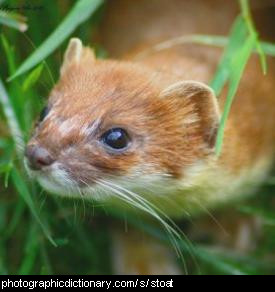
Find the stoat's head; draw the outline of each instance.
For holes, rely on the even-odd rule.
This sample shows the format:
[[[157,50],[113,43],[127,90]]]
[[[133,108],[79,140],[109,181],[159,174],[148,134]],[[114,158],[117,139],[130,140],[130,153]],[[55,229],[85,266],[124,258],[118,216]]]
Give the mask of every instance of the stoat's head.
[[[127,184],[127,189],[144,188],[164,190],[185,179],[191,167],[207,159],[213,152],[219,118],[217,103],[212,90],[204,84],[193,81],[185,81],[172,84],[157,74],[134,64],[123,62],[96,60],[92,50],[83,47],[79,39],[72,39],[65,54],[60,80],[52,91],[47,105],[42,112],[37,126],[26,150],[26,164],[32,175],[36,177],[42,186],[51,192],[63,195],[77,196],[81,194],[97,198],[107,193],[112,194],[111,187],[121,187],[120,192]]]

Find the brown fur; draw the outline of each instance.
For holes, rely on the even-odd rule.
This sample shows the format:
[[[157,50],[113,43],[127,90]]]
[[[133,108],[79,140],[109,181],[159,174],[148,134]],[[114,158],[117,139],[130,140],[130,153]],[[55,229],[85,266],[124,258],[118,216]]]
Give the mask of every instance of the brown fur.
[[[139,168],[142,164],[141,172],[148,174],[159,172],[170,174],[176,177],[181,177],[183,166],[190,166],[205,155],[203,148],[204,139],[200,127],[205,127],[208,117],[204,119],[202,124],[193,123],[186,127],[182,122],[197,110],[192,106],[203,105],[199,98],[194,105],[184,98],[173,96],[166,98],[160,98],[161,93],[166,87],[179,79],[171,73],[169,80],[160,74],[156,74],[141,66],[111,61],[92,61],[72,65],[62,78],[54,90],[49,102],[53,104],[58,101],[58,106],[54,106],[57,118],[47,120],[41,126],[39,133],[35,138],[36,142],[47,148],[57,158],[62,150],[73,145],[78,146],[75,154],[76,160],[70,167],[70,172],[80,174],[84,171],[83,178],[89,178],[87,183],[92,182],[93,178],[90,173],[90,168],[86,171],[77,165],[77,161],[86,161],[90,159],[94,177],[98,171],[99,176],[106,172],[111,174],[124,175],[134,168]],[[222,166],[230,171],[238,171],[255,163],[265,155],[272,155],[274,144],[274,138],[272,134],[275,114],[273,105],[272,80],[272,74],[263,78],[258,60],[254,59],[250,63],[235,100],[227,125],[223,152],[220,159]],[[96,143],[93,139],[98,138],[113,125],[123,127],[135,135],[135,146],[129,151],[120,156],[109,155],[100,148],[96,147]],[[57,124],[80,114],[79,127],[91,124],[97,120],[101,121],[98,129],[93,137],[88,137],[81,135],[78,128],[66,135],[56,143],[56,139],[59,135]],[[186,78],[195,79],[194,75],[186,71],[183,64],[181,68],[183,81]],[[170,56],[160,52],[158,60],[161,65],[164,57],[167,65]],[[85,149],[87,142],[95,146],[92,151]],[[220,100],[220,108],[223,108],[225,93]],[[189,63],[193,60],[189,56],[183,58],[182,63],[187,58]],[[262,80],[260,86],[251,80]],[[270,72],[274,70],[270,62],[269,67]],[[198,61],[194,60],[194,67]],[[200,61],[200,67],[204,64]],[[143,142],[150,137],[149,141]]]
[[[107,7],[106,17],[100,31],[101,38],[104,44],[113,55],[123,56],[151,67],[156,70],[175,75],[180,80],[196,80],[209,83],[213,77],[216,68],[221,55],[221,50],[203,46],[186,44],[178,47],[174,47],[160,52],[152,53],[140,59],[138,55],[162,40],[189,34],[197,33],[202,34],[228,34],[231,25],[238,11],[238,1],[221,1],[213,0],[207,1],[199,0],[190,2],[175,0],[170,1],[160,0],[139,1],[135,4],[128,0],[118,0]],[[263,76],[258,57],[255,56],[249,63],[244,75],[235,99],[227,125],[223,153],[220,160],[224,167],[237,171],[244,167],[253,165],[257,160],[266,155],[272,156],[274,145],[274,137],[271,133],[275,123],[274,96],[274,85],[275,63],[272,58],[268,58],[268,76]],[[265,19],[263,12],[270,12],[271,1],[252,1],[252,5],[262,33],[268,32],[269,25],[263,26]],[[220,108],[222,112],[226,94],[225,89],[220,98]],[[123,33],[123,29],[127,30],[127,34]],[[204,19],[207,14],[207,21]]]
[[[61,159],[64,164],[69,164],[70,174],[78,173],[78,178],[90,183],[97,177],[103,176],[107,173],[114,175],[124,175],[128,173],[134,168],[138,168],[142,172],[149,175],[157,172],[169,174],[175,177],[181,177],[183,167],[191,165],[196,160],[206,155],[203,149],[206,138],[201,133],[206,124],[206,120],[199,120],[188,125],[183,125],[183,118],[187,120],[195,114],[200,118],[201,114],[200,110],[203,97],[197,99],[193,98],[188,99],[177,95],[176,93],[171,96],[161,97],[161,93],[166,87],[168,80],[161,80],[162,76],[158,76],[149,70],[136,65],[111,61],[94,61],[85,59],[78,64],[73,64],[64,72],[60,81],[52,92],[49,103],[54,109],[54,116],[42,122],[33,143],[38,144],[48,150],[55,159]],[[115,125],[127,129],[133,136],[134,147],[121,155],[109,155],[102,148],[97,146],[97,140],[106,130]],[[59,124],[75,116],[79,116],[77,128],[56,142],[56,137],[60,137]],[[88,137],[82,135],[79,129],[85,125],[92,125],[96,120],[101,120],[95,132]],[[60,153],[65,149],[73,146],[75,154],[70,153],[70,159],[60,157]],[[88,161],[86,170],[82,165]],[[92,149],[86,149],[88,142]],[[75,76],[82,76],[76,79]]]

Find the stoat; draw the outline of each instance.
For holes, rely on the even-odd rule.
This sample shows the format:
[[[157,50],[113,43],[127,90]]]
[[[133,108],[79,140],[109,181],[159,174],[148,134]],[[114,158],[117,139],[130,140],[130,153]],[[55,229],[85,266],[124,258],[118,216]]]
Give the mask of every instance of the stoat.
[[[26,150],[26,165],[30,172],[47,191],[63,196],[80,197],[108,202],[115,208],[125,208],[127,204],[143,207],[143,202],[149,202],[171,217],[179,217],[200,210],[200,206],[212,207],[251,193],[265,178],[273,163],[275,140],[274,134],[275,118],[274,95],[274,64],[270,62],[267,76],[263,76],[258,59],[252,58],[243,77],[226,126],[222,154],[217,157],[215,153],[215,142],[226,95],[225,90],[218,99],[208,84],[212,77],[221,54],[220,50],[197,45],[184,45],[138,57],[140,53],[157,43],[170,37],[200,31],[212,33],[226,33],[235,16],[236,6],[222,1],[119,1],[110,4],[112,13],[108,13],[102,27],[103,42],[118,59],[97,60],[92,49],[83,46],[77,37],[70,40],[60,71],[60,79],[51,92],[48,103],[42,112],[37,126]],[[123,17],[119,16],[119,11],[123,11]],[[214,4],[218,9],[212,10]]]

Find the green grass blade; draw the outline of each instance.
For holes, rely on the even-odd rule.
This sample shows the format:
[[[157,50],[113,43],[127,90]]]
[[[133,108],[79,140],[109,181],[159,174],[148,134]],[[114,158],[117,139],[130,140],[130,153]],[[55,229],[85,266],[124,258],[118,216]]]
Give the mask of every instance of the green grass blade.
[[[247,26],[248,30],[251,35],[256,35],[256,49],[259,55],[262,68],[264,74],[266,74],[267,70],[267,64],[265,54],[261,44],[258,37],[258,34],[255,28],[252,18],[249,4],[249,0],[239,0],[241,9],[242,10],[242,14]]]
[[[7,273],[4,267],[3,260],[2,262],[2,258],[0,258],[0,275],[7,275]]]
[[[6,243],[5,238],[1,235],[4,233],[5,227],[7,223],[7,215],[8,209],[7,211],[7,206],[3,204],[3,201],[1,201],[0,210],[0,232],[1,236],[0,237],[0,275],[6,275],[7,273],[6,259],[7,257],[6,249],[5,247]]]
[[[166,41],[161,42],[137,55],[136,60],[142,59],[146,56],[150,55],[151,53],[160,51],[168,49],[177,46],[191,43],[195,44],[220,47],[221,48],[228,47],[230,40],[232,41],[232,35],[235,35],[234,30],[238,34],[240,34],[240,40],[241,38],[241,31],[234,27],[231,31],[231,38],[225,36],[215,35],[210,35],[196,34],[186,35],[170,39]],[[271,43],[265,42],[260,42],[260,44],[264,54],[268,55],[275,56],[275,45]],[[228,52],[231,49],[227,48]],[[255,48],[256,53],[258,48]],[[235,41],[236,45],[239,44]],[[243,34],[244,37],[247,34]],[[223,58],[224,56],[228,54],[224,54]],[[234,22],[237,24],[237,21]],[[245,29],[245,26],[242,27]],[[243,24],[245,24],[244,22],[243,20]],[[246,27],[247,33],[248,31]],[[233,43],[232,46],[233,48]]]
[[[270,210],[265,210],[264,208],[260,208],[252,206],[241,206],[238,210],[245,214],[257,216],[261,218],[266,225],[274,226],[275,228],[275,213]]]
[[[42,242],[40,246],[40,250],[42,265],[41,263],[40,275],[53,275],[53,270],[51,265],[49,256],[47,252],[47,250],[43,241]]]
[[[25,80],[23,84],[22,89],[24,92],[30,89],[38,80],[42,72],[43,68],[43,63],[39,65],[34,69],[32,70]]]
[[[1,40],[4,50],[5,51],[8,63],[8,68],[11,75],[14,71],[15,73],[15,65],[13,53],[14,53],[13,47],[10,44],[4,34],[1,34]]]
[[[230,74],[229,88],[228,93],[225,104],[217,136],[216,149],[216,155],[220,155],[222,148],[225,125],[231,108],[233,100],[238,88],[238,86],[248,60],[255,46],[256,39],[256,35],[251,35],[246,41],[243,46],[239,51],[234,57],[231,64],[230,69],[231,73]]]
[[[266,42],[262,42],[262,47],[265,53],[266,54],[272,56],[274,56],[275,58],[275,44],[270,43]]]
[[[35,264],[35,261],[39,251],[39,247],[37,229],[35,225],[31,222],[30,223],[30,227],[28,232],[26,235],[26,240],[25,244],[24,257],[18,272],[19,275],[27,275],[31,273],[32,269]]]
[[[16,15],[2,11],[0,11],[0,24],[6,25],[7,26],[18,30],[22,32],[24,32],[26,31],[28,27],[24,20],[25,20],[24,17],[19,17]]]
[[[210,84],[217,96],[219,95],[221,91],[228,79],[230,75],[230,64],[232,60],[232,59],[236,53],[241,48],[243,44],[243,40],[246,38],[247,34],[247,30],[244,21],[243,17],[238,17],[233,25],[230,36],[227,48],[226,48],[215,75],[213,79]]]
[[[222,48],[228,46],[229,42],[229,38],[227,37],[215,35],[206,35],[194,34],[196,35],[192,35],[188,36],[188,40],[187,43],[193,43],[211,46],[221,47]],[[267,42],[260,42],[264,54],[271,56],[275,56],[275,44]],[[182,43],[179,38],[178,44]]]
[[[266,269],[270,269],[270,265],[272,265],[272,262],[268,262],[265,258],[260,261],[253,256],[249,255],[244,255],[235,251],[225,249],[221,249],[211,246],[197,245],[196,250],[196,255],[205,263],[209,266],[212,266],[219,274],[232,275],[254,275],[263,274]]]
[[[26,208],[26,205],[23,199],[21,198],[20,198],[17,203],[14,209],[14,211],[11,218],[9,223],[8,226],[7,226],[4,234],[5,238],[9,238],[12,235],[16,228],[20,223],[22,219],[22,217]]]
[[[1,275],[5,275],[9,274],[7,272],[7,270],[5,266],[4,260],[4,256],[2,255],[4,251],[3,252],[4,248],[3,249],[1,245],[2,245],[0,241],[0,277]]]
[[[15,167],[12,171],[11,173],[11,177],[13,181],[13,183],[17,191],[24,200],[28,206],[33,216],[38,224],[39,224],[48,240],[55,246],[57,246],[55,242],[51,236],[50,232],[47,227],[41,220],[38,213],[33,201],[30,193],[24,179],[22,178],[20,174]]]
[[[228,275],[248,275],[250,274],[243,270],[237,265],[237,263],[233,261],[231,262],[226,261],[219,256],[215,254],[215,253],[208,249],[197,246],[196,250],[197,254],[198,257],[204,262],[216,268],[220,273]]]
[[[0,105],[2,105],[3,110],[5,114],[9,128],[16,146],[17,153],[20,157],[22,156],[23,146],[23,141],[24,141],[22,133],[16,116],[12,106],[9,99],[7,92],[1,79],[0,80]]]
[[[13,75],[9,79],[9,81],[20,75],[24,73],[38,64],[56,49],[76,28],[79,25],[90,17],[98,8],[103,2],[103,0],[79,0],[77,2],[63,21],[49,37],[43,42],[41,46],[36,49],[32,55],[28,58],[23,63]]]

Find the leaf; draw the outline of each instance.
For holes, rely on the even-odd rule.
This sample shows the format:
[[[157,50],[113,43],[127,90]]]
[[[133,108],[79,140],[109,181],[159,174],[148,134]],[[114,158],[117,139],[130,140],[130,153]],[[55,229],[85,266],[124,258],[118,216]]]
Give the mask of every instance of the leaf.
[[[214,46],[223,48],[224,47],[228,46],[229,42],[229,37],[214,35],[205,35],[196,34],[188,36],[188,41],[184,41],[180,43],[180,38],[178,38],[174,39],[174,43],[178,39],[179,41],[176,43],[180,44],[186,42],[195,43],[210,46]],[[271,56],[275,56],[275,44],[267,42],[260,42],[263,52],[267,55]]]
[[[227,81],[230,75],[230,64],[232,60],[232,59],[236,53],[243,45],[243,40],[246,39],[247,34],[247,30],[244,21],[243,17],[238,17],[234,23],[233,26],[232,30],[230,34],[229,41],[222,58],[218,66],[218,68],[213,79],[210,84],[217,96],[219,95],[223,87]]]
[[[36,67],[36,68],[32,70],[25,80],[23,84],[22,89],[24,92],[31,88],[37,81],[39,78],[42,72],[44,66],[42,65],[44,64],[41,64]]]
[[[24,200],[28,206],[34,218],[38,224],[39,224],[48,240],[55,246],[57,246],[57,245],[51,236],[51,235],[47,227],[41,220],[38,214],[30,193],[26,184],[24,180],[19,173],[15,167],[11,172],[11,177],[13,181],[13,183],[17,191],[21,196]]]
[[[26,23],[25,22],[25,18],[21,16],[14,14],[9,13],[2,11],[0,11],[0,24],[6,25],[7,26],[18,30],[22,32],[24,32],[26,31],[28,27]]]
[[[7,139],[1,138],[0,141],[0,149],[4,149],[9,147],[10,145],[10,141]]]
[[[27,58],[14,74],[8,79],[9,81],[24,73],[32,68],[42,61],[58,47],[76,28],[79,25],[90,17],[97,9],[103,2],[103,0],[78,0],[67,16],[65,18],[63,21],[56,29],[33,53],[29,58]]]
[[[21,157],[23,153],[22,148],[24,142],[23,135],[20,128],[16,115],[9,98],[7,92],[1,79],[0,80],[0,105],[2,105],[3,110],[6,117],[9,128],[16,146],[17,153],[19,157]]]
[[[275,213],[269,210],[265,210],[265,209],[252,206],[242,206],[238,208],[240,209],[239,210],[244,213],[250,215],[254,215],[258,216],[263,219],[264,223],[268,225],[275,226]]]
[[[260,41],[258,37],[258,34],[255,28],[252,18],[249,4],[249,0],[239,0],[241,9],[242,11],[243,19],[244,17],[247,26],[248,32],[249,30],[250,35],[256,35],[256,49],[259,55],[262,68],[264,74],[266,74],[267,70],[267,64],[265,54]]]
[[[8,188],[8,184],[10,173],[13,167],[13,163],[10,161],[9,163],[1,166],[0,164],[0,173],[3,172],[4,174],[4,187],[7,188]]]
[[[0,253],[0,275],[7,275],[8,274],[5,268],[2,256],[1,255]]]
[[[4,50],[6,54],[8,65],[9,70],[9,74],[13,74],[14,71],[15,73],[15,65],[13,53],[14,53],[13,49],[14,49],[10,44],[4,34],[1,34],[1,40]]]
[[[196,255],[202,261],[208,265],[213,267],[220,273],[228,275],[256,275],[264,273],[265,269],[269,269],[273,262],[268,262],[264,260],[264,259],[260,261],[253,256],[245,255],[229,250],[225,249],[220,249],[216,247],[211,247],[200,245],[196,245]]]
[[[275,56],[275,44],[270,43],[266,42],[262,42],[262,47],[265,53],[266,54],[271,56]]]
[[[238,88],[239,83],[248,60],[254,48],[256,39],[256,35],[251,35],[245,42],[242,47],[235,55],[232,60],[230,68],[230,76],[229,87],[227,96],[224,108],[219,127],[217,136],[216,149],[216,155],[220,155],[222,148],[224,134],[225,126],[231,107],[233,100]]]
[[[37,230],[37,226],[36,226],[31,222],[30,221],[30,226],[28,231],[29,231],[26,237],[26,239],[24,251],[24,257],[18,272],[19,275],[26,275],[30,274],[31,271],[36,261],[35,261],[39,251],[39,243]]]
[[[13,213],[10,220],[8,225],[5,229],[5,233],[4,234],[5,238],[7,238],[11,237],[16,228],[19,224],[21,224],[24,211],[25,211],[26,205],[23,199],[21,197],[16,204],[14,208]]]
[[[190,43],[203,45],[210,46],[214,46],[223,48],[228,46],[230,38],[225,36],[215,35],[192,34],[190,35],[186,35],[166,40],[166,41],[158,43],[152,47],[148,49],[143,51],[135,57],[137,60],[142,59],[146,56],[148,56],[154,52],[165,50],[176,46]],[[263,53],[268,55],[275,56],[275,45],[271,43],[265,42],[260,42]],[[231,34],[232,36],[235,29],[232,29]],[[257,52],[257,48],[255,48],[254,51]],[[237,41],[235,45],[238,45]],[[245,36],[247,34],[244,34],[244,38]],[[245,26],[242,27],[245,29]],[[236,20],[234,24],[236,24]]]

